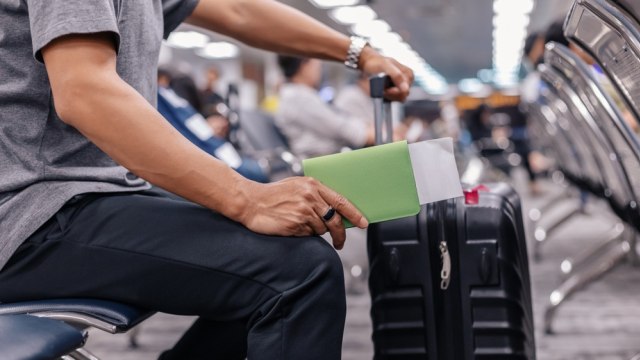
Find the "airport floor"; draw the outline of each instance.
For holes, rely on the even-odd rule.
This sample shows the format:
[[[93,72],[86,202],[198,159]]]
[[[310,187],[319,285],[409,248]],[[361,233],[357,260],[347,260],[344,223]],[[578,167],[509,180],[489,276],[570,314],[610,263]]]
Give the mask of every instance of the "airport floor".
[[[614,222],[603,204],[595,203],[589,205],[587,215],[581,215],[564,225],[543,248],[543,261],[531,263],[534,303],[534,312],[536,320],[538,360],[627,360],[640,351],[640,267],[634,268],[627,264],[620,265],[610,273],[569,300],[559,311],[555,324],[556,335],[546,335],[542,333],[542,316],[549,294],[560,281],[559,266],[563,259],[594,243],[608,231]],[[87,348],[102,359],[137,360],[155,359],[159,352],[173,344],[194,319],[159,314],[143,323],[139,337],[140,346],[136,349],[129,349],[127,335],[108,335],[95,330],[91,332]],[[366,292],[366,286],[359,287],[355,284],[356,291],[347,296],[348,309],[343,351],[343,360],[359,360],[372,359],[373,352],[370,340],[371,324],[369,318],[369,296]],[[348,267],[366,260],[364,253],[364,234],[352,233],[342,256]],[[534,198],[521,191],[525,209],[541,204],[563,191],[550,183],[543,183],[544,195]]]

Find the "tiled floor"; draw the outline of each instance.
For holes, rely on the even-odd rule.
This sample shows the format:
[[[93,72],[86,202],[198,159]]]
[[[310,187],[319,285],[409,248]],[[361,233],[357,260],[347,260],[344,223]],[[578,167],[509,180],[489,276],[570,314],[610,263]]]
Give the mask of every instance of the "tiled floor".
[[[627,360],[640,350],[640,268],[622,265],[574,297],[560,309],[555,325],[556,335],[546,335],[541,332],[542,313],[550,292],[560,282],[559,265],[562,259],[595,242],[612,224],[605,207],[600,203],[589,207],[590,216],[581,215],[563,226],[543,248],[544,261],[531,263],[532,268],[534,303],[537,330],[538,360]],[[133,350],[128,348],[126,335],[114,336],[93,331],[87,348],[103,359],[136,360],[154,359],[160,351],[170,346],[193,319],[160,314],[155,316],[143,324],[140,336],[140,348]],[[370,341],[369,298],[366,292],[359,295],[353,294],[348,296],[348,312],[344,343],[343,360],[358,360],[371,359],[373,353]],[[344,253],[344,261],[351,267],[365,262],[363,234],[350,235],[350,242]],[[545,197],[535,199],[525,198],[525,207],[541,203],[558,193],[558,189],[549,187]]]

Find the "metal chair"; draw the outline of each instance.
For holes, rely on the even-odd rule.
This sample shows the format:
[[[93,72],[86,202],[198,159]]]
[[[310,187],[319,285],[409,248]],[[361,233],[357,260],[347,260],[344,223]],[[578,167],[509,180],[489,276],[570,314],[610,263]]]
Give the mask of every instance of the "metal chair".
[[[0,316],[27,314],[39,317],[62,321],[82,330],[90,328],[95,328],[113,334],[127,332],[152,315],[153,312],[135,308],[124,304],[109,301],[93,299],[52,299],[48,300],[29,301],[13,303],[0,303]],[[85,350],[81,350],[86,359],[97,359]]]
[[[573,191],[567,186],[563,196],[558,197],[566,203],[566,199],[578,198],[572,201],[576,203],[564,211],[560,216],[556,216],[547,222],[539,221],[534,223],[534,233],[533,252],[536,260],[540,260],[542,256],[542,247],[561,226],[577,215],[585,213],[586,197],[582,195],[587,192],[598,193],[601,187],[601,181],[599,181],[599,167],[593,160],[584,141],[576,141],[577,137],[573,130],[574,126],[568,119],[568,107],[548,89],[544,89],[541,95],[541,102],[537,113],[542,125],[540,132],[547,132],[538,136],[548,140],[549,145],[556,158],[556,165],[557,169],[577,191]],[[554,207],[547,205],[546,212]]]
[[[270,115],[260,111],[247,111],[242,113],[237,136],[240,147],[244,153],[255,158],[264,165],[269,168],[272,179],[276,180],[283,177],[295,175],[300,175],[302,172],[301,160],[291,153],[287,139],[281,132],[276,125],[274,120]]]
[[[93,359],[81,349],[86,340],[86,333],[82,332],[67,324],[58,321],[25,315],[2,315],[0,319],[0,348],[2,352],[1,358],[7,360],[32,359],[75,359],[82,360]]]
[[[597,156],[599,165],[603,167],[606,182],[603,194],[614,212],[623,222],[615,227],[622,230],[619,236],[604,242],[590,253],[580,255],[584,258],[600,257],[598,260],[571,275],[562,285],[551,294],[550,301],[545,314],[545,329],[550,333],[553,318],[559,306],[578,290],[610,270],[629,256],[633,259],[636,234],[628,225],[637,226],[637,198],[634,193],[629,171],[632,170],[623,158],[627,150],[621,148],[619,126],[624,123],[622,116],[615,104],[602,88],[588,67],[571,51],[561,45],[549,44],[544,58],[549,68],[543,68],[543,79],[553,86],[560,96],[565,98],[573,110],[580,115],[574,118],[583,122],[578,122],[590,136],[591,146],[595,146],[592,153]],[[638,164],[640,171],[640,160]]]
[[[640,82],[635,79],[640,79],[640,6],[635,2],[628,1],[594,0],[582,0],[575,3],[567,19],[565,32],[570,39],[596,59],[617,88],[629,111],[634,114],[636,120],[640,120]],[[628,175],[636,198],[628,210],[630,217],[634,220],[634,224],[640,231],[640,212],[638,208],[638,201],[640,193],[640,141],[623,119],[619,117],[609,122],[605,122],[603,130],[610,136]]]

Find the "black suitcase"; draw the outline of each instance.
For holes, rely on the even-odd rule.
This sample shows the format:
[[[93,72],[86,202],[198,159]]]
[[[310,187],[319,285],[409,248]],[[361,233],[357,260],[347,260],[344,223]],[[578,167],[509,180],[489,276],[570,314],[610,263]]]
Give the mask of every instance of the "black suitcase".
[[[507,184],[491,184],[464,192],[465,198],[453,199],[423,206],[420,215],[370,226],[368,236],[368,249],[370,265],[369,284],[372,300],[373,339],[376,359],[437,359],[441,360],[484,359],[488,360],[511,359],[535,359],[535,347],[528,258],[519,195]],[[372,95],[375,99],[381,97],[379,78],[373,78],[372,83]],[[383,114],[384,110],[376,109],[376,118]],[[382,120],[376,119],[376,127],[380,127]],[[378,99],[375,108],[381,107],[382,102]]]

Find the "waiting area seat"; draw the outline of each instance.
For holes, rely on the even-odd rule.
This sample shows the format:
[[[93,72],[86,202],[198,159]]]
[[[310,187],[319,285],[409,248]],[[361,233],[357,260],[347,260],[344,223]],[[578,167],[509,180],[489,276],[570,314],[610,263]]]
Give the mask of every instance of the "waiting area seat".
[[[260,162],[265,161],[271,175],[271,180],[278,180],[282,178],[294,175],[301,175],[302,171],[301,161],[296,156],[292,154],[288,141],[277,126],[273,117],[265,112],[259,111],[244,111],[240,117],[240,124],[237,135],[239,144],[243,152],[255,158]]]
[[[47,318],[59,320],[85,328],[96,328],[113,334],[126,332],[153,314],[154,313],[116,302],[94,299],[54,299],[50,300],[42,300],[0,304],[0,315],[23,314],[29,314]]]
[[[548,135],[555,138],[562,171],[580,189],[606,201],[619,221],[614,227],[615,234],[594,248],[579,255],[580,261],[568,259],[563,262],[563,271],[569,277],[550,295],[549,304],[545,313],[545,331],[550,332],[553,319],[559,306],[578,290],[607,272],[627,258],[634,262],[637,257],[635,250],[637,234],[640,229],[640,184],[637,180],[640,175],[640,142],[627,123],[629,116],[640,113],[634,108],[636,91],[633,87],[638,83],[627,81],[638,74],[640,53],[632,50],[638,43],[640,33],[613,31],[606,23],[587,10],[600,9],[604,18],[610,19],[614,11],[622,15],[622,10],[606,0],[577,0],[567,22],[567,34],[597,59],[619,87],[607,87],[608,78],[599,76],[580,57],[562,45],[548,43],[545,54],[545,64],[540,67],[542,78],[549,90],[543,93],[544,105],[555,113],[552,119],[539,118],[547,122],[539,128],[550,129]],[[633,27],[633,18],[627,17],[624,22],[618,19],[618,31],[628,27],[640,29],[640,25]],[[627,101],[615,101],[616,96]]]
[[[57,359],[64,356],[74,359],[87,359],[82,353],[77,351],[84,345],[86,338],[84,333],[69,325],[59,321],[26,315],[2,315],[0,319],[0,358],[7,360],[52,359]]]

